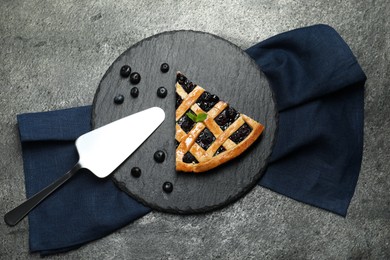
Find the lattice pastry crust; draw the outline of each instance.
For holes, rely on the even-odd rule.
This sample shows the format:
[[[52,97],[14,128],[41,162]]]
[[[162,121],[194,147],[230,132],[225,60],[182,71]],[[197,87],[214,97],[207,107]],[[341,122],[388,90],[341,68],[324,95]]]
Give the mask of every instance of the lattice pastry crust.
[[[189,81],[182,73],[178,72],[176,83],[176,170],[187,172],[203,172],[214,168],[242,154],[262,133],[264,126],[247,116],[238,112],[231,107],[226,102],[219,100],[218,96],[211,94],[201,87]],[[207,113],[207,118],[203,121],[199,122],[195,122],[188,116],[188,112],[198,115],[202,113]]]

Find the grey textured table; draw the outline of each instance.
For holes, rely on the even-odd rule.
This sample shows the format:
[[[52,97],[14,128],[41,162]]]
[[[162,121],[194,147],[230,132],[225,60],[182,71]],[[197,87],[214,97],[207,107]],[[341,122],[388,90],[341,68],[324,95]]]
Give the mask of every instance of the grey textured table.
[[[0,178],[0,216],[25,199],[22,161],[16,125],[16,113],[43,111],[90,104],[102,76],[114,60],[128,47],[144,38],[163,31],[183,29],[190,29],[208,32],[221,36],[244,49],[271,36],[295,28],[320,23],[329,24],[337,30],[350,46],[368,77],[366,85],[364,154],[360,178],[347,217],[343,218],[316,208],[295,201],[260,187],[256,188],[234,204],[218,211],[204,215],[188,216],[175,215],[153,212],[117,232],[74,251],[52,257],[56,259],[180,259],[195,259],[202,258],[215,259],[282,258],[319,259],[390,259],[390,253],[390,152],[390,104],[389,68],[390,60],[390,4],[387,0],[371,1],[277,1],[125,1],[86,1],[82,4],[77,1],[2,1],[0,11]],[[28,254],[28,225],[26,219],[14,228],[7,227],[1,218],[0,223],[0,259],[40,258],[38,254]]]

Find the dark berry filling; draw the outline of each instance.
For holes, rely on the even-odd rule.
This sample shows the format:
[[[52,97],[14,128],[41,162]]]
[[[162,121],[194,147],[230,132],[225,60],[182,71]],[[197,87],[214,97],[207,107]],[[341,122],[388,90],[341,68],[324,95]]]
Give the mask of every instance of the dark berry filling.
[[[181,99],[183,98],[179,97],[181,96],[176,93],[176,101],[175,108],[177,109],[179,107],[183,100]]]
[[[192,129],[195,123],[195,122],[186,115],[187,113],[181,117],[178,121],[179,126],[187,133]],[[189,111],[191,111],[190,109]]]
[[[219,102],[219,97],[206,91],[202,93],[202,94],[197,100],[196,102],[203,110],[207,112],[208,111],[217,103]]]
[[[188,163],[198,163],[198,160],[189,152],[187,152],[183,157],[183,162]]]
[[[184,83],[188,81],[186,77],[182,74],[178,73],[180,74],[177,74],[177,76],[176,81],[180,84],[182,84],[180,85],[186,84]]]
[[[186,84],[182,85],[183,89],[188,93],[189,93],[197,86],[191,82],[187,82]]]
[[[229,106],[225,109],[215,118],[215,122],[220,126],[222,130],[226,130],[240,115],[235,109]]]
[[[187,93],[189,93],[197,86],[188,80],[184,75],[180,74],[178,74],[176,80],[183,88]]]
[[[251,127],[247,124],[245,123],[236,131],[229,137],[231,140],[237,144],[244,140],[250,133],[252,131]]]
[[[175,139],[175,147],[177,148],[178,147],[180,143]]]
[[[215,156],[227,150],[222,146],[220,146],[214,155]]]
[[[214,141],[216,139],[214,135],[212,134],[208,128],[205,128],[199,135],[197,139],[196,138],[196,143],[201,146],[204,150],[207,150]]]

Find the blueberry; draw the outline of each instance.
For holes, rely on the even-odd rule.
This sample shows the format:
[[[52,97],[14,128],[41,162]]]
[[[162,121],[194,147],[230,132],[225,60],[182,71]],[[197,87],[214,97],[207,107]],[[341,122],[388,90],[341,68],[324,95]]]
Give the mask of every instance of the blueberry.
[[[157,96],[161,98],[165,98],[166,97],[168,92],[166,88],[162,86],[163,87],[159,87],[157,91]]]
[[[159,150],[155,152],[154,155],[154,160],[159,163],[162,163],[165,159],[165,153],[163,151]]]
[[[162,185],[164,186],[162,187],[164,192],[169,193],[171,193],[173,190],[173,184],[170,182],[166,182]]]
[[[120,71],[120,75],[123,77],[128,77],[130,75],[131,71],[131,67],[127,65],[125,65],[121,67]]]
[[[133,167],[131,170],[131,175],[136,178],[139,178],[141,175],[141,169],[138,167]]]
[[[138,72],[134,72],[130,74],[130,82],[133,84],[137,84],[141,81],[141,77],[139,73]]]
[[[137,98],[139,94],[139,89],[137,87],[133,87],[130,92],[130,93],[133,98]]]
[[[160,70],[164,73],[168,72],[169,70],[169,65],[166,63],[162,63],[164,64],[161,64]]]
[[[114,97],[114,103],[117,104],[122,104],[124,101],[124,96],[120,94]]]

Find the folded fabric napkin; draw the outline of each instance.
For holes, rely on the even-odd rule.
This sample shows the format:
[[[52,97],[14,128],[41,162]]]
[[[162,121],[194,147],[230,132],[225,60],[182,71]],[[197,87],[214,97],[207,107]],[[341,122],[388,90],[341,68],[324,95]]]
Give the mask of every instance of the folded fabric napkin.
[[[364,85],[366,77],[348,46],[334,29],[325,25],[315,25],[280,34],[257,44],[245,51],[256,61],[266,75],[275,94],[278,108],[280,113],[277,139],[269,166],[259,184],[296,200],[345,216],[357,182],[361,164],[363,140],[363,129]],[[76,248],[88,242],[102,237],[126,225],[151,211],[118,189],[110,178],[100,179],[89,173],[83,172],[76,175],[65,185],[48,198],[29,214],[30,252],[39,252],[44,255],[66,251]],[[79,160],[74,144],[77,137],[90,130],[91,105],[57,111],[23,114],[17,116],[23,155],[27,198],[31,196],[64,174]]]

